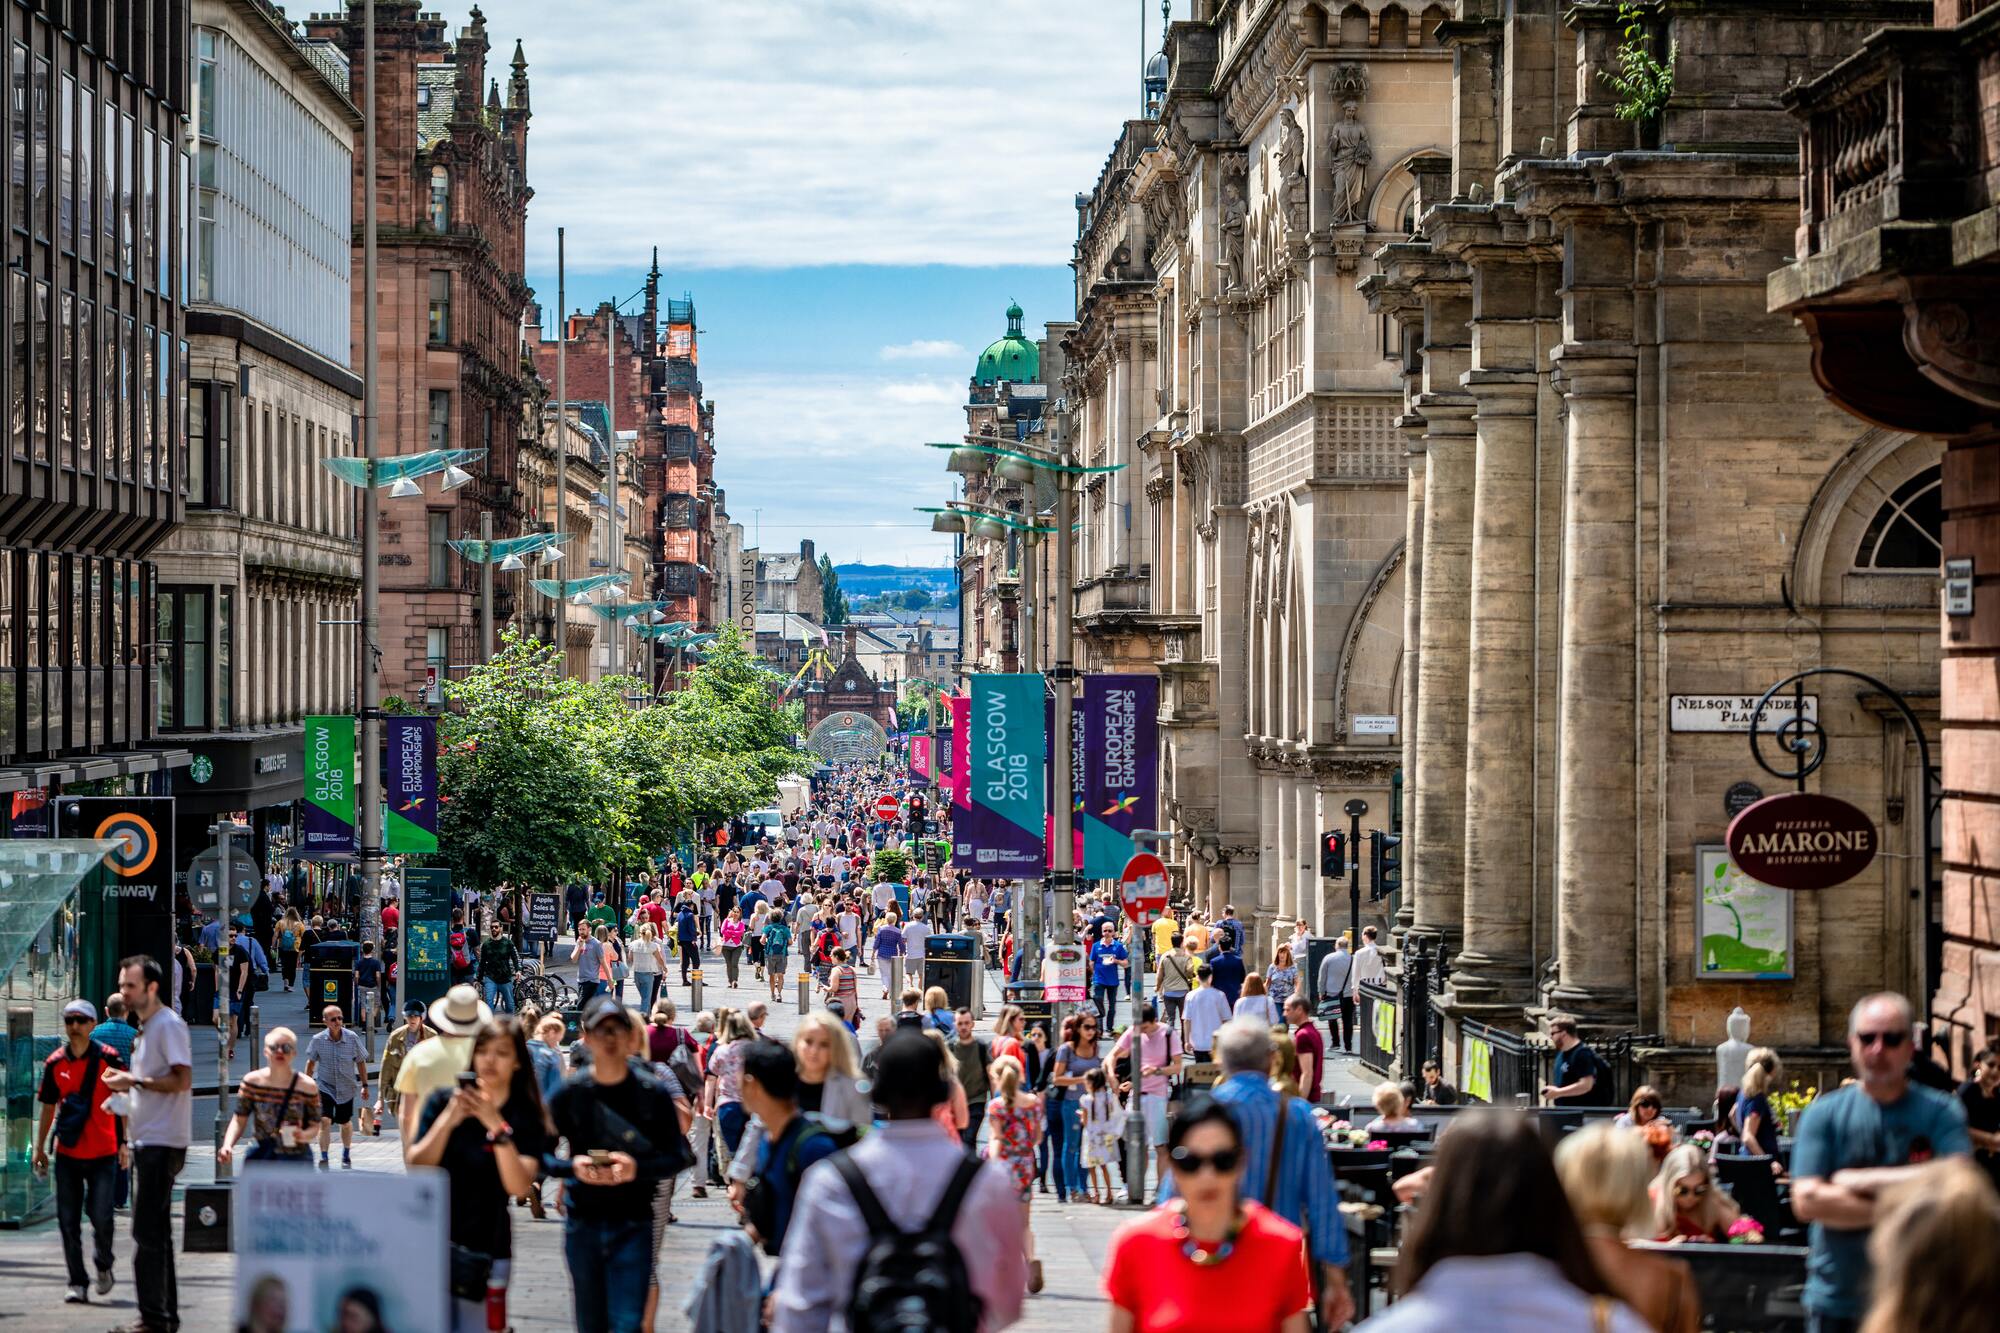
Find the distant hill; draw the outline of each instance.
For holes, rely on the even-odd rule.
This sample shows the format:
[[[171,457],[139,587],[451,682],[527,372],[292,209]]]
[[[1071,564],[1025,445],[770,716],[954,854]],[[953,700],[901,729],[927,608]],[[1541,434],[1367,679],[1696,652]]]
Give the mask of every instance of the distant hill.
[[[919,588],[935,593],[951,590],[956,586],[955,571],[949,567],[917,567],[859,563],[835,565],[841,588],[851,600]]]

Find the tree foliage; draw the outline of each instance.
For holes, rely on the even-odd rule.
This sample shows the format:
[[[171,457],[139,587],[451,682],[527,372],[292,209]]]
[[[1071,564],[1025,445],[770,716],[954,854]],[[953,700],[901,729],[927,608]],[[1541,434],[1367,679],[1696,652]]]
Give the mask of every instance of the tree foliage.
[[[1655,8],[1652,3],[1620,3],[1618,17],[1622,40],[1614,52],[1617,70],[1599,70],[1600,79],[1620,97],[1614,111],[1619,118],[1637,121],[1655,119],[1665,108],[1673,91],[1677,44],[1669,43],[1664,63],[1654,56],[1655,38],[1650,29]]]
[[[647,694],[644,682],[626,677],[585,682],[561,678],[554,647],[509,632],[494,660],[448,685],[440,739],[440,853],[461,881],[483,889],[503,882],[540,887],[598,875],[612,866],[636,863],[687,840],[697,826],[712,824],[775,801],[777,777],[806,768],[808,759],[790,746],[790,726],[771,704],[768,682],[751,661],[736,630],[729,628],[713,643],[682,689],[655,706],[634,708],[627,700]]]
[[[850,617],[850,609],[847,598],[841,589],[838,574],[829,556],[822,555],[819,559],[819,570],[822,588],[822,624],[829,626],[846,623]]]

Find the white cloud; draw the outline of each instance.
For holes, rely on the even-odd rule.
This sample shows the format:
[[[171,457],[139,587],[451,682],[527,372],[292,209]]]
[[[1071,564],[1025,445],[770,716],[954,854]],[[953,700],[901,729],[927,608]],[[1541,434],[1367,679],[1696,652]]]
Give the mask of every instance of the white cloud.
[[[950,538],[929,532],[929,516],[916,512],[916,506],[941,506],[952,490],[939,453],[921,442],[953,439],[963,431],[962,392],[950,384],[827,374],[730,374],[720,368],[704,372],[704,385],[717,401],[718,430],[730,443],[717,453],[717,481],[725,489],[732,517],[768,549],[793,548],[805,537],[837,561],[860,559],[932,565],[950,556]]]
[[[880,351],[881,359],[887,361],[922,360],[969,360],[971,355],[960,343],[950,340],[920,339],[901,344],[882,347]]]
[[[529,137],[530,268],[552,269],[555,226],[568,227],[568,266],[579,273],[637,266],[655,242],[671,267],[843,264],[981,264],[1065,262],[1074,236],[1073,192],[1090,187],[1138,97],[1139,8],[1105,1],[1021,0],[999,5],[929,0],[665,0],[643,5],[627,0],[486,0],[491,69],[504,86],[514,37],[524,39],[534,114]],[[1148,43],[1157,43],[1157,11],[1149,16]],[[455,3],[446,9],[455,28],[465,17]]]

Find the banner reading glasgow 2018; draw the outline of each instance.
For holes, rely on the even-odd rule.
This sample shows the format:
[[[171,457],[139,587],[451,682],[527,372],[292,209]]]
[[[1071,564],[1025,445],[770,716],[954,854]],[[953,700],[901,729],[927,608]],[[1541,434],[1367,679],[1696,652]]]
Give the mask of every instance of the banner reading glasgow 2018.
[[[949,749],[951,767],[949,772],[953,838],[951,864],[955,869],[974,870],[976,866],[971,839],[972,828],[969,801],[969,779],[970,697],[953,695],[948,700],[952,730]]]
[[[978,874],[998,878],[1040,879],[1044,874],[1046,801],[1044,767],[1047,743],[1043,677],[1038,674],[982,674],[973,676],[970,707],[969,786],[972,858]]]
[[[1086,780],[1081,822],[1084,848],[1083,873],[1088,878],[1119,879],[1129,858],[1141,849],[1131,836],[1135,830],[1157,828],[1157,750],[1158,678],[1144,675],[1090,675],[1084,681],[1082,747],[1086,756]]]
[[[438,849],[436,718],[429,716],[391,716],[385,720],[387,753],[385,848],[390,852],[432,852]]]
[[[307,853],[351,853],[357,850],[355,827],[355,720],[350,716],[306,716],[304,728],[305,803],[301,849]]]

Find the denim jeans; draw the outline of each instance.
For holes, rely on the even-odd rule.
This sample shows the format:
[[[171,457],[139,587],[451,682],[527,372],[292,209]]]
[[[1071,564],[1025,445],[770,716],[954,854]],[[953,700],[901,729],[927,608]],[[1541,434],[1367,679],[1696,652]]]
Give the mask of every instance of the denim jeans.
[[[1108,1035],[1116,1026],[1116,1017],[1119,992],[1119,987],[1115,984],[1098,983],[1093,985],[1093,1001],[1099,1015],[1103,1032]]]
[[[641,1012],[650,1015],[655,1000],[661,988],[662,974],[655,972],[634,973],[635,986],[639,993],[640,1007]]]
[[[600,1220],[569,1217],[565,1229],[565,1255],[571,1275],[577,1333],[640,1333],[653,1262],[651,1220]]]
[[[1065,1099],[1058,1103],[1059,1112],[1055,1119],[1059,1124],[1061,1175],[1067,1193],[1074,1198],[1088,1194],[1088,1183],[1080,1159],[1082,1135],[1081,1122],[1081,1102],[1077,1099]]]
[[[114,1154],[88,1160],[56,1155],[53,1166],[59,1228],[70,1286],[84,1286],[89,1280],[83,1258],[82,1223],[87,1212],[93,1230],[95,1267],[101,1271],[109,1271],[113,1265],[114,1198],[118,1157]]]
[[[512,1013],[516,1011],[514,988],[513,982],[501,983],[486,977],[482,982],[485,1002],[497,1013],[502,1012]]]
[[[1068,1183],[1063,1164],[1064,1125],[1059,1103],[1051,1100],[1060,1089],[1050,1088],[1044,1095],[1046,1105],[1052,1108],[1046,1116],[1046,1131],[1037,1150],[1038,1180],[1046,1182],[1052,1172],[1054,1176],[1055,1188],[1059,1199],[1066,1200],[1068,1195]]]
[[[134,1194],[131,1225],[134,1248],[133,1269],[138,1312],[142,1323],[163,1333],[177,1333],[179,1325],[171,1211],[173,1183],[185,1164],[187,1149],[147,1146],[134,1149]]]
[[[719,1103],[715,1111],[716,1128],[727,1151],[727,1158],[733,1159],[747,1126],[748,1113],[740,1102]]]

